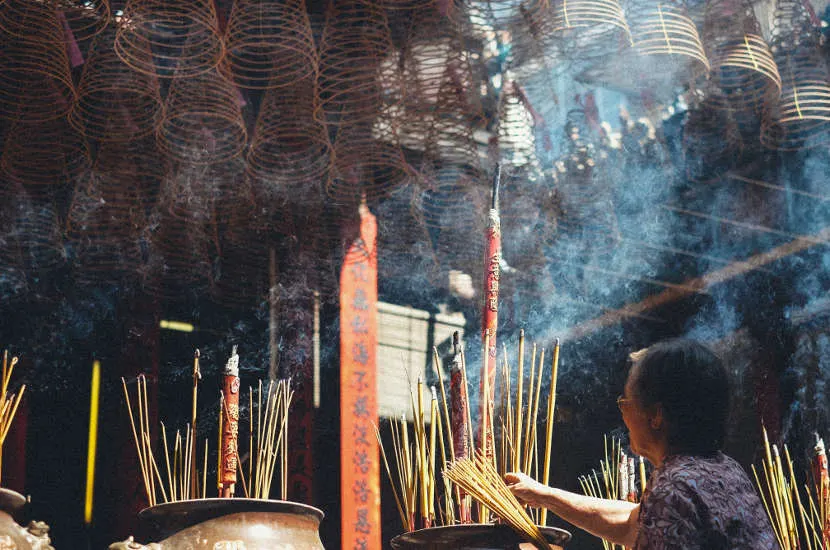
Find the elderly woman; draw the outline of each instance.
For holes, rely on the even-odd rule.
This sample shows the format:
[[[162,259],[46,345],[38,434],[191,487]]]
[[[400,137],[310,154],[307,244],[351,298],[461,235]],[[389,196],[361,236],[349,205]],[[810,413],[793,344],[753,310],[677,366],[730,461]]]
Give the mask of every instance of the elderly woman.
[[[720,360],[706,347],[694,341],[679,339],[662,342],[632,355],[633,363],[622,395],[617,401],[629,433],[632,451],[648,459],[655,467],[640,503],[599,499],[545,486],[522,474],[507,473],[506,480],[512,492],[525,504],[547,508],[569,522],[601,538],[637,550],[674,549],[733,549],[762,550],[778,548],[772,529],[752,482],[738,463],[721,452],[729,406],[728,376]]]

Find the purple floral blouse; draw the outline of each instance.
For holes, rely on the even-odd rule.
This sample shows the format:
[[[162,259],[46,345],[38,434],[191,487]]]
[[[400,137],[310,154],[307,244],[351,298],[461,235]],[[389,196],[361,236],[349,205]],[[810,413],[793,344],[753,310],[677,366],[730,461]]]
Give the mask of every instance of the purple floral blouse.
[[[779,548],[767,516],[754,486],[741,466],[733,459],[720,452],[710,457],[702,457],[678,455],[667,458],[663,465],[652,473],[642,500],[639,513],[639,527],[635,550],[699,549],[704,550],[775,550]]]

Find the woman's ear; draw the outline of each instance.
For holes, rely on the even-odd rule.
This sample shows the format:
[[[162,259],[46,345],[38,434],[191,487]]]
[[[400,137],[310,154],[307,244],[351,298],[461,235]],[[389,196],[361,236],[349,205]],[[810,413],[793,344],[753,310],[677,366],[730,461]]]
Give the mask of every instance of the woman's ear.
[[[649,424],[652,430],[659,431],[664,427],[664,416],[663,411],[662,404],[659,403],[654,406],[650,415],[649,416]]]

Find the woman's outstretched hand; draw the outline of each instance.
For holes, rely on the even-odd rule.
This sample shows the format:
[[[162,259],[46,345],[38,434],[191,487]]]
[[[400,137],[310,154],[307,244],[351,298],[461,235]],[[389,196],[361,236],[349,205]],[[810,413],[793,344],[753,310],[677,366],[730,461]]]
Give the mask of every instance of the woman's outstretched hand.
[[[545,498],[550,492],[550,488],[526,475],[522,473],[511,472],[505,475],[505,482],[510,490],[520,503],[536,507],[541,507],[545,506]]]

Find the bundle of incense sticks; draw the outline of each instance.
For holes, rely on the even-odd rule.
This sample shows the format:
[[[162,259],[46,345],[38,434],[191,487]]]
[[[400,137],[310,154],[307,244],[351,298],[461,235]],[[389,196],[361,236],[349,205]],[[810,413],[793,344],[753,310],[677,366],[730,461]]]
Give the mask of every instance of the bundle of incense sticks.
[[[511,492],[504,481],[502,475],[493,467],[491,459],[479,452],[476,457],[452,462],[444,471],[444,475],[460,486],[478,501],[484,505],[540,549],[549,549],[550,546],[540,529],[527,513],[525,509]]]
[[[770,446],[766,430],[763,428],[764,446],[764,455],[761,476],[753,464],[752,469],[761,497],[762,502],[772,525],[777,540],[782,550],[808,549],[808,550],[825,548],[823,541],[823,530],[824,520],[808,487],[804,486],[807,496],[802,500],[801,489],[795,479],[792,461],[788,449],[784,446],[783,460],[776,445]]]
[[[289,411],[293,395],[289,380],[282,380],[275,382],[271,381],[264,389],[260,380],[257,391],[249,387],[248,404],[248,450],[245,461],[240,460],[238,426],[235,431],[237,438],[228,446],[224,428],[235,419],[230,404],[224,397],[224,390],[219,403],[219,422],[217,483],[219,496],[232,497],[234,493],[223,465],[232,464],[235,469],[234,483],[240,478],[245,497],[269,500],[274,479],[279,478],[280,499],[287,499],[288,453],[287,436]],[[197,352],[194,362],[192,422],[185,430],[168,435],[166,424],[160,422],[160,434],[151,432],[146,376],[140,375],[135,382],[135,396],[131,395],[127,382],[122,377],[122,385],[146,495],[149,505],[192,499],[207,498],[208,440],[204,441],[204,453],[201,470],[196,463],[196,432],[192,428],[196,421],[196,406],[199,372]],[[158,460],[154,448],[159,434],[162,455]],[[233,456],[223,456],[222,448]],[[223,487],[231,490],[223,493]],[[235,418],[239,419],[238,409]]]
[[[434,465],[463,461],[472,455],[473,446],[465,360],[456,336],[452,360],[449,397],[444,386],[444,370],[437,350],[433,350],[433,366],[438,382],[436,388],[432,388],[432,402],[428,409],[423,404],[424,385],[420,378],[411,397],[412,428],[404,417],[391,422],[392,451],[385,450],[381,433],[377,432],[385,468],[392,487],[403,528],[408,531],[428,526],[471,523],[473,515],[472,495],[450,478],[438,474]],[[498,396],[500,404],[498,409],[491,403],[488,408],[499,413],[494,433],[498,434],[493,456],[478,449],[500,476],[509,471],[520,471],[549,482],[559,349],[559,344],[555,346],[549,371],[545,367],[545,352],[534,347],[530,363],[529,380],[525,380],[525,342],[523,331],[519,340],[518,371],[514,393],[511,381],[514,377],[505,351]],[[544,429],[544,459],[540,466],[541,433],[538,426],[545,378],[550,379]],[[490,523],[490,510],[486,503],[477,499],[476,516],[480,523]],[[535,521],[544,525],[547,519],[543,511],[532,509],[531,513]],[[442,484],[435,479],[444,479]]]
[[[639,459],[639,480],[637,473],[637,465],[635,459],[626,455],[622,450],[620,441],[614,437],[610,438],[610,455],[609,451],[609,437],[604,435],[604,459],[600,459],[600,472],[593,470],[591,474],[579,477],[579,482],[584,494],[597,498],[616,500],[626,500],[630,502],[639,502],[646,487],[646,475],[645,464],[641,456]],[[604,550],[617,550],[625,548],[601,538]]]
[[[22,385],[16,392],[9,392],[9,386],[14,369],[18,362],[18,357],[13,357],[9,361],[8,351],[4,351],[2,362],[2,383],[2,389],[0,389],[0,399],[2,399],[2,409],[0,409],[0,481],[2,481],[2,466],[3,446],[12,424],[25,391],[26,385]]]

